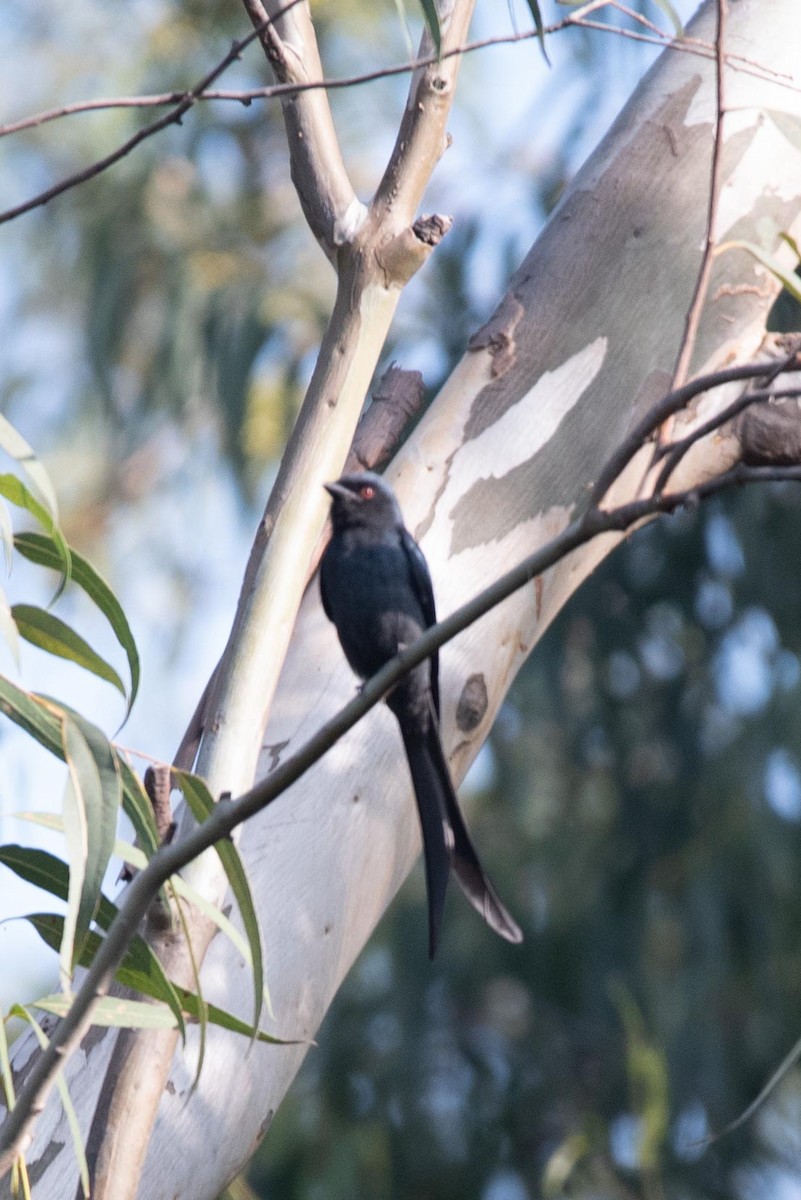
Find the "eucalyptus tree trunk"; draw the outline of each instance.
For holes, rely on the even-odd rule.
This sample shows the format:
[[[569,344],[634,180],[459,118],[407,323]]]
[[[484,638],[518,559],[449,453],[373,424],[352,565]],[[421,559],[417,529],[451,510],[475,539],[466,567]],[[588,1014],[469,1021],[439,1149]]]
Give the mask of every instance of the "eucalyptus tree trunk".
[[[410,528],[420,540],[432,568],[438,608],[443,615],[562,530],[583,507],[603,465],[644,411],[671,386],[706,235],[712,152],[717,121],[714,55],[687,46],[665,52],[566,194],[487,325],[473,335],[464,357],[389,471]],[[245,1047],[237,1037],[211,1028],[199,1087],[192,1093],[197,1037],[175,1053],[136,1194],[143,1200],[211,1200],[250,1156],[288,1089],[342,980],[414,863],[421,848],[417,820],[395,721],[379,706],[286,794],[243,829],[240,845],[263,924],[266,972],[275,1017],[269,1030],[297,1045]],[[779,233],[801,233],[801,27],[796,0],[732,0],[728,28],[722,189],[716,228],[718,241],[748,240],[793,266]],[[443,735],[454,778],[460,780],[475,757],[516,672],[565,601],[618,541],[611,533],[574,552],[447,645],[441,654]],[[262,744],[257,776],[283,760],[352,695],[354,684],[312,581],[303,599]],[[772,275],[741,249],[718,254],[692,360],[693,373],[752,359],[762,348],[766,317],[779,288]],[[37,1200],[62,1200],[75,1194],[77,1171],[58,1101],[53,1098],[38,1122],[28,1155]],[[249,1019],[248,971],[226,938],[213,937],[201,971],[205,997]],[[66,1072],[84,1130],[89,1128],[110,1062],[114,1036],[94,1030]],[[743,455],[742,425],[701,440],[683,462],[671,487],[693,487],[726,469]],[[629,500],[653,487],[652,445],[635,454],[607,497],[607,503]],[[707,4],[687,33],[709,46],[715,41],[715,4]],[[506,878],[503,897],[526,926],[523,890]],[[683,419],[686,428],[705,419],[724,399],[713,395]],[[22,1038],[15,1057],[21,1069],[33,1046]]]

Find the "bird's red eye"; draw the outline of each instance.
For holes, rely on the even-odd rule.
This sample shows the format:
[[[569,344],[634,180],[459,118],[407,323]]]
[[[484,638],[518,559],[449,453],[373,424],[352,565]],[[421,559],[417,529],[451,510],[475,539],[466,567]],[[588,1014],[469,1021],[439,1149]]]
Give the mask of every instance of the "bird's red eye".
[[[365,485],[360,488],[360,495],[363,500],[371,500],[375,494],[375,488],[371,485]]]

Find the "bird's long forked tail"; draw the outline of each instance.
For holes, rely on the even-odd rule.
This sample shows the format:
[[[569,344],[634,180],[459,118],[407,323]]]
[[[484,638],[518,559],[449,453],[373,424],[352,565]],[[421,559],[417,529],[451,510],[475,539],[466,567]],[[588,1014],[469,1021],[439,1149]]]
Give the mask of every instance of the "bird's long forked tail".
[[[490,928],[513,945],[522,942],[522,932],[503,904],[483,869],[466,827],[453,786],[432,708],[432,718],[426,735],[402,731],[413,783],[422,830],[429,902],[429,956],[433,958],[437,948],[442,922],[449,871],[451,866],[466,897]]]

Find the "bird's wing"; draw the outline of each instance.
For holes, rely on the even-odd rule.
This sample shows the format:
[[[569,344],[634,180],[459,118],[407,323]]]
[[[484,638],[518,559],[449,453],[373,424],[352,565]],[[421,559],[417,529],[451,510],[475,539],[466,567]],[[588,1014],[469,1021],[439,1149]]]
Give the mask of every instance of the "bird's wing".
[[[404,526],[401,530],[400,540],[408,563],[411,582],[423,614],[426,628],[436,623],[436,613],[433,587],[430,573],[425,557],[408,530]],[[439,662],[438,651],[431,656],[431,687],[435,712],[439,715],[440,708],[439,697]]]
[[[324,611],[328,620],[334,622],[332,610],[327,596],[326,585],[326,565],[330,541],[328,546],[324,552],[320,564],[319,579],[319,583],[321,599]]]

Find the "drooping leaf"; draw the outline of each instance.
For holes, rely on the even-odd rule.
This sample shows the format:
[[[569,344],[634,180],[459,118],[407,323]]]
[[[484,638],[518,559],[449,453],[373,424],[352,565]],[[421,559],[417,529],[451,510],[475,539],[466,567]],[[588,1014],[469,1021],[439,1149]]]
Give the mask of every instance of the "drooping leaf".
[[[164,974],[158,959],[145,941],[138,934],[132,941],[116,976],[120,983],[154,999],[168,1004],[182,1024],[184,1014],[198,1022],[205,1018],[211,1023],[246,1037],[254,1037],[254,1030],[251,1025],[224,1009],[201,999],[197,994],[172,984]],[[35,913],[25,917],[46,944],[52,949],[57,949],[63,933],[63,917],[57,914]],[[89,966],[100,942],[99,936],[93,932],[87,940],[82,955],[82,965]],[[271,1044],[297,1044],[297,1042],[276,1037],[260,1030],[255,1030],[256,1040]]]
[[[149,1002],[106,996],[97,1001],[90,1019],[92,1025],[107,1027],[154,1029],[175,1028],[178,1023],[175,1015],[166,1004],[159,1002]],[[31,1007],[46,1011],[63,1019],[68,1013],[75,997],[62,993],[47,995],[32,1002]]]
[[[54,523],[58,523],[58,509],[55,491],[47,472],[29,444],[8,420],[0,414],[0,448],[16,461],[28,478],[33,492],[49,514]]]
[[[62,1070],[56,1076],[56,1082],[69,1128],[78,1165],[81,1185],[84,1195],[88,1199],[90,1192],[89,1169],[79,1123]],[[10,1014],[26,1021],[32,1028],[41,1048],[45,1050],[49,1045],[49,1040],[31,1012],[24,1005],[16,1004],[10,1009]]]
[[[61,738],[61,713],[67,709],[54,702],[25,691],[4,676],[0,676],[0,711],[22,728],[53,754],[63,759],[63,750]],[[123,787],[123,809],[133,825],[140,844],[149,857],[158,848],[159,840],[151,804],[138,777],[122,755],[116,749],[114,752]]]
[[[69,548],[51,512],[36,497],[17,476],[9,473],[2,473],[0,477],[0,494],[16,506],[27,510],[47,532],[51,538],[60,560],[61,580],[57,588],[54,599],[58,597],[69,579],[71,570],[71,557]]]
[[[684,28],[678,13],[670,0],[654,0],[654,2],[666,15],[672,24],[677,37],[684,37]]]
[[[10,573],[12,564],[13,546],[13,530],[10,512],[8,506],[4,500],[0,499],[0,542],[2,542],[6,568]]]
[[[140,662],[136,643],[124,612],[111,588],[87,560],[73,550],[71,554],[71,578],[89,597],[105,616],[127,657],[131,679],[131,688],[128,706],[128,714],[138,692],[140,677]],[[61,571],[61,558],[52,537],[32,532],[25,532],[14,536],[14,545],[19,553],[30,561],[57,571]]]
[[[126,698],[125,687],[117,672],[90,647],[88,643],[69,626],[51,613],[34,605],[18,604],[13,606],[12,613],[20,634],[27,641],[53,655],[74,662],[99,677],[110,683]]]
[[[228,839],[222,839],[215,846],[240,911],[251,954],[254,986],[254,1028],[258,1026],[262,1009],[264,990],[264,970],[260,928],[250,888],[241,858],[233,842]],[[201,822],[213,812],[214,801],[204,781],[198,777],[187,772],[176,772],[175,776],[190,810],[197,821]]]
[[[117,760],[121,775],[123,790],[123,810],[133,826],[138,840],[146,855],[150,857],[159,847],[159,837],[152,806],[140,779],[132,769],[124,757],[117,753]]]
[[[209,1022],[247,1037],[254,1037],[254,1027],[227,1011],[203,1000],[195,993],[175,985],[166,977],[158,959],[143,938],[137,934],[132,940],[116,976],[119,983],[154,999],[168,1004],[183,1028],[184,1014],[197,1021],[201,1021],[201,1009]],[[57,914],[35,913],[25,917],[46,944],[52,949],[57,950],[63,934],[63,917]],[[92,931],[84,947],[81,965],[86,966],[90,964],[100,942],[99,936]],[[255,1034],[257,1040],[272,1044],[298,1044],[257,1030]]]
[[[18,877],[66,902],[68,898],[69,882],[69,871],[67,865],[61,860],[47,851],[15,844],[0,845],[0,864],[4,865],[14,872]],[[107,897],[101,894],[96,913],[96,921],[103,929],[108,929],[116,916],[117,908]]]
[[[544,25],[538,0],[527,0],[528,5],[531,12],[542,54],[546,63],[550,68],[551,63],[546,50]]]
[[[185,1026],[181,1001],[177,990],[167,977],[157,956],[145,940],[138,934],[132,938],[116,976],[119,983],[155,1000],[165,1003],[172,1010],[183,1038],[185,1038]],[[60,915],[44,913],[27,914],[26,919],[50,948],[58,951],[64,936],[64,918]],[[81,966],[89,967],[101,942],[100,936],[91,930],[82,945],[78,961]]]
[[[436,7],[435,0],[420,0],[425,22],[433,42],[438,60],[441,54],[441,33],[438,13]]]
[[[22,689],[4,676],[0,676],[0,711],[52,753],[63,759],[63,749],[61,739],[61,721],[53,711],[52,706],[33,694]]]
[[[63,724],[63,746],[69,772],[69,781],[64,808],[64,828],[70,859],[70,881],[64,943],[61,950],[62,972],[69,977],[99,904],[104,876],[113,850],[121,798],[120,776],[112,748],[101,732],[89,722],[65,713]]]
[[[0,1080],[2,1080],[6,1107],[9,1112],[13,1109],[16,1099],[9,1054],[9,1050],[4,1017],[0,1013]]]

